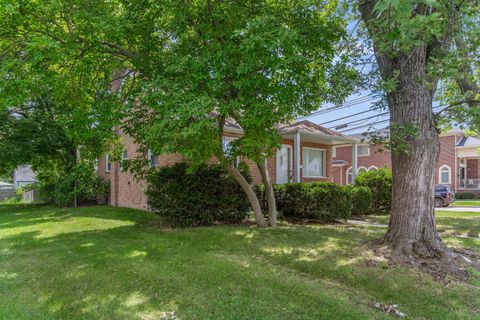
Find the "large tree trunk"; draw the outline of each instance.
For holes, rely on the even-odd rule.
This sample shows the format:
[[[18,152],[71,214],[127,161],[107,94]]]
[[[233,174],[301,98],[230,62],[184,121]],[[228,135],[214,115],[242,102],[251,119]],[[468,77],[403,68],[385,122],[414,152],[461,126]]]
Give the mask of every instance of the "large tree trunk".
[[[277,216],[278,216],[275,196],[273,188],[269,174],[267,164],[267,159],[264,159],[264,163],[258,163],[257,166],[258,167],[262,177],[262,181],[265,187],[265,190],[268,207],[268,219],[270,227],[275,227],[277,222]]]
[[[388,100],[391,118],[391,135],[396,149],[392,150],[393,187],[392,198],[392,211],[388,231],[383,240],[392,246],[395,256],[400,259],[410,259],[413,255],[422,258],[433,258],[441,256],[445,251],[445,247],[441,241],[436,230],[434,215],[434,195],[435,169],[439,152],[439,139],[432,110],[433,91],[423,87],[415,81],[403,81],[404,83],[394,92],[388,94]],[[409,126],[412,126],[413,133],[408,133]],[[414,55],[409,58],[415,60]],[[406,137],[405,141],[399,137]]]
[[[233,176],[240,185],[243,190],[247,196],[251,206],[252,210],[254,213],[257,226],[262,227],[266,227],[267,225],[265,220],[263,214],[257,195],[252,187],[238,169],[233,164],[229,164],[227,168],[228,172]]]
[[[359,9],[373,39],[375,55],[383,81],[395,81],[395,88],[387,93],[388,105],[390,111],[393,179],[392,210],[388,230],[381,242],[387,246],[394,261],[427,268],[429,271],[454,273],[465,277],[465,271],[455,263],[462,258],[446,247],[442,242],[436,229],[434,213],[434,195],[435,169],[439,153],[439,139],[432,107],[433,98],[438,80],[430,77],[427,70],[432,55],[443,55],[442,50],[448,50],[451,39],[449,33],[438,43],[418,45],[407,52],[394,52],[384,49],[388,45],[378,38],[382,32],[376,23],[379,15],[373,10],[377,0],[364,0],[359,3]]]

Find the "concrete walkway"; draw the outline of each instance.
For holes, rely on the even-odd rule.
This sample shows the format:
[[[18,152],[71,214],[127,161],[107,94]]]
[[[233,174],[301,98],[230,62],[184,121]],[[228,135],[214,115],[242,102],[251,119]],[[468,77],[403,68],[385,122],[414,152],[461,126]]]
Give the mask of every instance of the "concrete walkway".
[[[457,212],[479,212],[480,214],[480,207],[445,207],[441,208],[435,208],[436,211],[440,211]]]

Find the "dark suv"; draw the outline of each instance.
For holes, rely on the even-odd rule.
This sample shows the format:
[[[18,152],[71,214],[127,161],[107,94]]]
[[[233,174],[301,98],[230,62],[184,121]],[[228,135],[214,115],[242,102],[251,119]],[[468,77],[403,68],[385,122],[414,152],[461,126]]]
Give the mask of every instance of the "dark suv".
[[[455,194],[451,187],[448,185],[435,185],[435,194],[434,203],[435,207],[445,207],[449,206],[449,204],[455,201]]]

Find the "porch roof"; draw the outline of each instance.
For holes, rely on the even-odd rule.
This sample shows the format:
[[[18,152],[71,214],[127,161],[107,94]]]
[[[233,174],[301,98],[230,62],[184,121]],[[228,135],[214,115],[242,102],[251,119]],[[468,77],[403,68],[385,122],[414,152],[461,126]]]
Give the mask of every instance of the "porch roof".
[[[302,141],[323,143],[332,145],[336,145],[356,143],[360,142],[360,140],[354,137],[348,136],[336,131],[326,128],[307,120],[303,120],[292,124],[287,124],[279,126],[279,132],[283,137],[288,138],[294,138],[295,134],[300,133]]]

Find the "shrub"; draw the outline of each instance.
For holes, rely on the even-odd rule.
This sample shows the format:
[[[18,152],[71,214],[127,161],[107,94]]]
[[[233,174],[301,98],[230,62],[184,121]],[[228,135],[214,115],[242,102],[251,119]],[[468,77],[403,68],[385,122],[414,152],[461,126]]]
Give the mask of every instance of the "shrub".
[[[355,185],[358,186],[368,187],[371,191],[373,196],[372,203],[371,213],[379,215],[390,214],[391,208],[392,186],[392,174],[390,170],[386,168],[381,168],[381,169],[365,172],[358,175],[355,180]]]
[[[109,183],[101,179],[91,165],[79,163],[72,170],[65,174],[61,174],[61,171],[53,170],[50,171],[51,175],[46,178],[47,172],[42,172],[39,185],[34,187],[38,190],[40,200],[47,203],[53,203],[60,206],[71,206],[74,202],[76,197],[77,203],[96,202],[98,198],[107,196],[109,189]]]
[[[146,193],[149,206],[156,211],[164,223],[173,226],[200,226],[211,225],[215,223],[237,223],[241,221],[247,216],[250,207],[246,196],[236,181],[219,165],[202,165],[193,172],[189,172],[189,166],[184,163],[179,163],[169,167],[162,167],[152,172],[147,178],[148,185]]]
[[[348,185],[350,186],[345,186],[349,191],[351,195],[352,207],[352,216],[366,215],[370,214],[372,209],[373,201],[373,194],[371,190],[367,187],[359,186],[354,186]]]
[[[275,191],[278,208],[286,218],[313,219],[319,222],[329,222],[341,219],[345,220],[351,216],[352,208],[350,191],[345,188],[333,183],[291,183],[283,185],[275,185]]]
[[[457,193],[456,196],[457,199],[476,199],[476,195],[474,193],[470,192],[460,192],[462,193]]]

